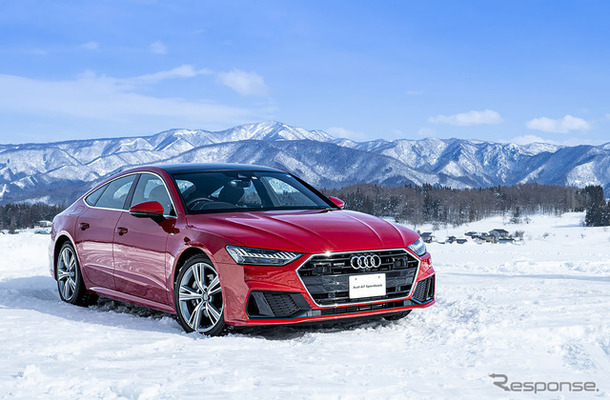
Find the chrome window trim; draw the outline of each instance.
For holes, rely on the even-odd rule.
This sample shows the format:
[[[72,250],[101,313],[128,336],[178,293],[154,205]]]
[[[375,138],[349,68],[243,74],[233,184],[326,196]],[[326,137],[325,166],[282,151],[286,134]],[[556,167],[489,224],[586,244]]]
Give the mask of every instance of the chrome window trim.
[[[411,289],[407,296],[393,299],[385,299],[359,302],[339,303],[328,305],[321,305],[316,302],[298,272],[311,258],[321,255],[323,256],[327,255],[327,252],[318,253],[314,253],[307,257],[295,270],[296,275],[310,298],[316,306],[323,308],[332,308],[365,304],[373,304],[396,301],[406,300],[411,298],[416,286],[421,264],[421,258],[409,249],[405,247],[406,248],[371,249],[373,250],[357,250],[334,252],[330,252],[330,255],[366,252],[401,251],[405,251],[405,253],[413,255],[417,262],[417,268]]]
[[[129,210],[103,207],[92,206],[87,203],[85,199],[89,195],[96,190],[104,186],[108,185],[116,180],[132,175],[149,174],[157,176],[162,182],[170,200],[171,201],[173,210],[177,213],[177,209],[165,182],[162,176],[157,173],[150,171],[137,171],[135,172],[127,173],[123,175],[118,176],[107,182],[102,185],[96,186],[84,194],[81,198],[86,207],[93,209],[110,210],[110,211],[129,212]],[[177,216],[168,215],[164,214],[163,217],[168,218],[176,218]]]

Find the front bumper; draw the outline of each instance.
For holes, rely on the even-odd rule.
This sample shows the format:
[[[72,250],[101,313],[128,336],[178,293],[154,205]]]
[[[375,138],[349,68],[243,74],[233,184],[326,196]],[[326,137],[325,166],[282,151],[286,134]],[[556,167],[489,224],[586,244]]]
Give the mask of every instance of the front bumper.
[[[434,304],[435,288],[435,273],[430,262],[430,255],[426,254],[420,258],[408,252],[408,256],[417,261],[417,266],[411,277],[403,271],[385,271],[388,283],[403,276],[406,280],[403,286],[398,286],[385,296],[354,300],[347,300],[341,295],[345,280],[345,276],[340,276],[336,283],[337,290],[330,290],[334,300],[321,303],[319,293],[312,295],[311,291],[312,287],[304,282],[299,270],[312,256],[302,258],[284,267],[274,267],[242,266],[234,264],[219,264],[225,302],[225,320],[229,325],[242,326],[291,324],[348,318],[363,317],[391,314],[416,308],[425,308]],[[325,279],[326,287],[333,282]],[[375,274],[381,271],[369,271]],[[368,271],[357,271],[362,274]]]

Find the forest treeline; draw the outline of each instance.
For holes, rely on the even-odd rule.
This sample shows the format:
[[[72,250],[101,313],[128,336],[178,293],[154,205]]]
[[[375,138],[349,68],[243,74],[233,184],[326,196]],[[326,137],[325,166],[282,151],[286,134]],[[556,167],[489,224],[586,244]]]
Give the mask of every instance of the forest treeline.
[[[362,184],[352,185],[337,189],[322,189],[323,194],[339,197],[346,202],[345,208],[385,217],[392,217],[399,221],[417,225],[429,222],[456,226],[498,215],[503,215],[513,222],[520,222],[524,216],[538,213],[559,215],[565,212],[586,211],[585,226],[610,226],[610,202],[605,200],[603,188],[599,186],[588,186],[583,189],[568,187],[529,183],[512,186],[499,186],[475,189],[456,189],[426,184],[422,186],[409,185],[403,186],[382,186],[371,184]],[[63,210],[63,206],[39,204],[9,204],[0,206],[0,229],[12,231],[24,228],[32,228],[42,220],[52,220],[54,216]]]
[[[0,229],[5,229],[13,232],[17,229],[28,228],[32,228],[43,220],[51,221],[54,217],[56,215],[62,211],[65,207],[61,206],[40,203],[36,204],[8,204],[0,206]]]
[[[586,207],[585,224],[587,226],[610,226],[610,201],[606,200],[602,186],[588,186],[584,189],[587,199]]]
[[[397,187],[362,184],[353,185],[337,189],[323,189],[324,194],[335,196],[345,201],[346,208],[379,216],[393,217],[400,222],[408,222],[415,225],[430,222],[456,226],[496,215],[504,215],[516,222],[520,221],[523,215],[537,213],[558,215],[565,212],[585,210],[590,201],[590,190],[571,187],[527,183],[513,186],[499,186],[475,189],[457,189],[426,184],[422,186],[409,185]]]

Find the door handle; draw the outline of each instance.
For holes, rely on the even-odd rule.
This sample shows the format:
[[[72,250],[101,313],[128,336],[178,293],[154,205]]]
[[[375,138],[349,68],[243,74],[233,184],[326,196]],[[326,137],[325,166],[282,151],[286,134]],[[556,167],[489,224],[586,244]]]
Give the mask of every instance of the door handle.
[[[124,227],[119,227],[118,226],[117,231],[120,236],[126,235],[124,234],[128,233],[128,229]]]
[[[84,231],[85,230],[89,229],[90,228],[90,224],[88,223],[80,223],[79,225],[80,229]]]

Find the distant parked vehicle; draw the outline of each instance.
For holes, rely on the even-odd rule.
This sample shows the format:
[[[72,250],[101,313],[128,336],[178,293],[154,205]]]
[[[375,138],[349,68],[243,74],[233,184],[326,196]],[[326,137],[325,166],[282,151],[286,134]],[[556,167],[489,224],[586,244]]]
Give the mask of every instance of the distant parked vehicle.
[[[489,232],[489,235],[499,238],[506,238],[510,236],[509,232],[503,229],[494,229]]]
[[[434,239],[434,234],[433,236],[432,232],[425,232],[421,233],[421,238],[424,242],[425,243],[432,243]]]
[[[210,335],[220,335],[227,326],[291,324],[363,317],[403,318],[413,309],[431,306],[435,301],[435,273],[424,243],[417,233],[370,215],[344,210],[342,200],[326,197],[298,178],[281,170],[263,167],[222,164],[192,164],[143,167],[117,174],[89,191],[54,219],[52,228],[51,271],[56,280],[60,297],[65,302],[85,306],[96,302],[99,295],[175,314],[186,332],[195,331]]]

